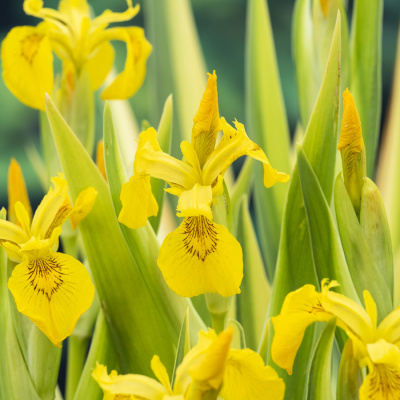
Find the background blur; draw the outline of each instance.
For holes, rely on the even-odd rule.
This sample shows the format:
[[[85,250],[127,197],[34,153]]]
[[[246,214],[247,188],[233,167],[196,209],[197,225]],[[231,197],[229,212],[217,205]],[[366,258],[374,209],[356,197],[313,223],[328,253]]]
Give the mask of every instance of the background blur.
[[[216,70],[218,77],[218,83],[220,114],[225,116],[228,122],[236,118],[241,122],[245,122],[244,101],[244,56],[246,5],[246,0],[191,0],[192,6],[208,71]],[[11,156],[15,158],[21,165],[27,182],[29,194],[33,206],[37,205],[43,194],[38,180],[28,161],[25,150],[26,145],[33,144],[39,148],[38,112],[23,105],[11,94],[0,78],[0,206],[7,206],[7,171]],[[298,117],[298,109],[295,76],[291,52],[291,23],[294,0],[268,0],[281,78],[291,132],[293,133]],[[382,115],[384,120],[390,92],[400,12],[400,0],[384,0],[383,50],[383,110]],[[0,39],[2,40],[11,28],[18,25],[36,25],[40,20],[24,15],[22,8],[22,0],[14,1],[6,0],[2,5],[0,16]],[[147,93],[148,89],[146,82],[131,101],[137,120],[148,119],[152,125],[157,126],[159,121],[152,121]],[[126,2],[122,0],[96,0],[89,2],[97,15],[107,8],[117,11],[126,10]],[[116,43],[117,57],[117,69],[121,71],[125,58],[125,50],[123,45]],[[97,108],[96,134],[99,139],[102,134],[102,106],[100,101]],[[141,11],[129,24],[143,26],[143,18],[144,6]],[[45,7],[57,8],[59,0],[45,0]],[[351,16],[352,1],[349,1],[349,16]]]

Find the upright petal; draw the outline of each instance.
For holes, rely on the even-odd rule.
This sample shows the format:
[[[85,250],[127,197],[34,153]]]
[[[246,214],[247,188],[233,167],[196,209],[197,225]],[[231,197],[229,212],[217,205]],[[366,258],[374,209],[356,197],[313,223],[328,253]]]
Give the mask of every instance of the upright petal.
[[[194,118],[193,117],[194,124],[192,130],[192,143],[198,155],[200,163],[200,167],[203,167],[207,158],[212,152],[214,150],[217,136],[218,133],[222,128],[220,121],[218,105],[217,82],[217,77],[214,70],[212,75],[208,74],[209,77],[205,91],[201,100],[199,108]]]
[[[106,169],[105,167],[104,148],[104,144],[103,140],[99,140],[97,145],[96,152],[96,164],[100,172],[106,181],[107,181]]]
[[[261,400],[265,399],[276,400],[283,400],[285,389],[285,385],[283,381],[272,367],[266,366],[260,355],[250,349],[238,350],[231,349],[229,353],[226,366],[223,388],[220,394],[221,397],[228,400],[240,400],[244,399]]]
[[[45,93],[51,94],[53,87],[53,58],[50,43],[45,30],[39,26],[37,27],[23,26],[13,28],[7,35],[2,44],[1,51],[1,56],[3,68],[3,78],[5,83],[8,88],[21,102],[30,107],[45,111]]]
[[[105,396],[104,398],[110,400],[116,400],[121,399],[133,400],[139,398],[145,400],[163,400],[168,393],[164,386],[155,380],[145,376],[132,374],[122,375],[118,375],[116,371],[113,371],[109,374],[107,374],[107,367],[103,365],[97,364],[97,365],[92,374],[92,375],[104,392]]]
[[[181,296],[190,297],[205,293],[218,293],[223,296],[230,296],[240,292],[240,286],[243,275],[243,260],[241,246],[225,227],[214,223],[204,215],[186,217],[181,225],[164,239],[160,249],[158,264],[164,278],[171,289]]]
[[[24,179],[21,168],[17,161],[12,157],[8,172],[8,218],[12,223],[17,223],[15,211],[15,205],[17,201],[21,202],[25,208],[28,214],[30,219],[32,218],[32,211]]]
[[[129,27],[127,28],[112,28],[105,31],[99,36],[99,40],[103,41],[116,40],[121,40],[125,42],[127,46],[127,56],[124,69],[115,79],[103,92],[100,97],[104,100],[113,99],[126,99],[134,95],[144,82],[146,71],[146,62],[152,50],[152,46],[145,38],[143,29],[138,27]]]
[[[79,318],[91,305],[94,295],[94,288],[89,275],[82,263],[68,255],[49,252],[45,257],[28,260],[27,259],[15,267],[7,285],[14,297],[19,312],[30,318],[47,337],[51,340],[54,345],[59,346],[64,339],[72,333]]]
[[[51,178],[54,188],[51,187],[39,205],[34,215],[31,228],[33,236],[39,236],[43,239],[50,237],[53,230],[57,227],[62,225],[68,217],[72,209],[68,194],[68,185],[62,174],[59,172],[59,176]]]
[[[118,221],[132,229],[136,229],[145,226],[149,217],[157,215],[158,211],[158,204],[151,190],[150,177],[149,175],[136,174],[129,179],[122,187],[120,198],[122,203],[122,208],[118,217]]]
[[[203,185],[211,185],[220,174],[223,175],[229,166],[238,158],[244,155],[247,155],[263,163],[264,169],[264,185],[269,188],[278,182],[287,182],[289,179],[289,175],[275,170],[270,164],[265,154],[260,147],[249,139],[242,124],[235,122],[236,130],[232,127],[221,117],[221,123],[223,128],[224,134],[218,146],[209,156],[203,168]]]

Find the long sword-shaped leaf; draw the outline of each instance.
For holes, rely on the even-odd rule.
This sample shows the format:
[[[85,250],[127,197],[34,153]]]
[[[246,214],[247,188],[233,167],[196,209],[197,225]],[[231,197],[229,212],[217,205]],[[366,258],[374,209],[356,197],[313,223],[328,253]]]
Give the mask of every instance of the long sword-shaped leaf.
[[[72,200],[75,200],[80,192],[90,186],[94,187],[98,195],[92,211],[80,224],[80,228],[98,293],[123,373],[132,371],[151,375],[149,359],[157,353],[171,371],[174,360],[174,351],[179,333],[179,325],[176,330],[172,324],[165,324],[165,319],[157,308],[150,292],[127,246],[118,224],[107,184],[88,154],[55,107],[49,97],[46,102],[48,116],[65,176],[68,180]]]
[[[174,293],[167,285],[157,265],[157,259],[159,251],[159,242],[149,222],[146,226],[138,229],[131,229],[120,223],[120,228],[131,253],[142,275],[144,280],[151,291],[153,300],[161,314],[161,318],[165,318],[164,325],[172,324],[174,331],[180,332],[182,321],[189,307],[190,312],[192,331],[192,339],[196,341],[198,329],[203,328],[203,324],[194,309],[190,300],[181,297]],[[105,161],[111,196],[115,212],[115,216],[118,216],[122,207],[120,196],[122,186],[127,180],[124,169],[116,135],[114,128],[110,107],[106,104],[104,112],[104,129]]]
[[[266,152],[272,165],[280,171],[289,173],[290,169],[290,136],[281,86],[268,8],[265,0],[249,0],[247,14],[246,48],[246,113],[248,130],[249,134]],[[273,277],[278,249],[284,202],[289,185],[279,184],[267,190],[261,183],[263,171],[262,164],[255,166],[257,184],[255,189],[257,221],[261,239],[261,244],[267,267],[269,278]]]
[[[145,8],[146,30],[149,34],[149,38],[155,50],[149,62],[149,74],[150,80],[153,84],[153,91],[155,98],[153,102],[157,110],[157,114],[154,119],[159,120],[165,99],[171,92],[174,97],[174,133],[172,137],[172,152],[178,154],[180,140],[190,140],[191,136],[193,119],[206,84],[206,71],[195,23],[189,0],[149,0],[144,3]]]
[[[354,97],[360,117],[367,156],[367,176],[373,178],[379,135],[379,131],[381,111],[382,84],[381,67],[383,7],[383,0],[356,0],[354,4],[352,27],[351,56],[351,91]]]
[[[337,121],[339,102],[340,74],[340,53],[341,31],[340,15],[338,15],[324,78],[315,107],[311,115],[303,141],[303,149],[317,177],[323,193],[329,203],[331,198],[335,165],[337,129]],[[306,284],[313,284],[319,287],[319,283],[316,275],[312,253],[306,213],[303,203],[298,171],[296,166],[291,179],[284,214],[282,231],[276,271],[269,312],[270,316],[277,315],[280,311],[285,296],[290,292]],[[310,356],[313,338],[312,339],[312,328],[306,335],[295,362],[294,369],[295,373],[291,378],[286,380],[286,399],[302,399],[307,393]]]
[[[241,287],[241,294],[237,297],[238,319],[242,325],[246,334],[246,340],[249,348],[256,350],[261,337],[267,312],[271,289],[266,276],[260,250],[257,243],[257,238],[253,226],[248,208],[248,203],[247,196],[244,194],[239,205],[237,232],[237,238],[243,249],[243,255],[244,275]]]
[[[322,399],[327,400],[333,400],[331,376],[332,358],[332,353],[334,341],[336,324],[335,318],[334,318],[328,322],[319,340],[314,357],[310,375],[309,392],[308,400],[318,400]]]

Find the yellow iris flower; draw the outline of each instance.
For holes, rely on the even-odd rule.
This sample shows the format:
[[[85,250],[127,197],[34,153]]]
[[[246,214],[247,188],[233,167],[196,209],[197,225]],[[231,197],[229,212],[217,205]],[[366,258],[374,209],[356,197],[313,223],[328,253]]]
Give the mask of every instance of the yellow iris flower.
[[[339,285],[336,281],[328,282],[325,278],[322,282],[322,293],[317,292],[314,286],[309,284],[295,291],[288,294],[283,304],[280,315],[272,318],[275,332],[271,350],[272,357],[275,363],[291,374],[294,360],[305,333],[306,328],[311,324],[317,321],[327,321],[335,317],[337,318],[337,325],[344,330],[352,342],[355,356],[359,363],[360,367],[367,367],[368,373],[359,391],[360,400],[377,400],[396,399],[400,398],[400,307],[393,311],[377,326],[377,310],[376,305],[369,292],[364,290],[364,297],[365,309],[357,303],[343,295],[328,290]]]
[[[17,263],[8,282],[8,286],[14,297],[18,311],[30,318],[47,337],[58,347],[67,336],[71,335],[79,318],[91,305],[94,295],[94,288],[89,275],[83,264],[71,256],[56,252],[62,225],[69,218],[74,229],[79,223],[92,209],[97,193],[93,188],[89,187],[80,194],[72,208],[68,193],[68,185],[62,174],[51,179],[54,185],[43,199],[31,220],[28,210],[20,200],[8,206],[15,209],[16,223],[0,220],[0,244],[5,250],[10,260]],[[10,183],[12,192],[20,192],[20,180]]]
[[[143,83],[146,71],[146,62],[152,48],[145,38],[143,29],[139,27],[115,27],[106,29],[110,23],[127,21],[133,18],[139,11],[139,5],[133,7],[131,0],[127,0],[128,8],[125,12],[117,13],[107,10],[97,17],[91,20],[89,6],[86,0],[61,0],[58,10],[43,7],[43,0],[25,0],[23,5],[25,13],[45,20],[35,27],[23,26],[13,28],[4,39],[1,50],[4,82],[11,92],[23,103],[33,108],[45,110],[45,92],[51,94],[53,89],[53,51],[62,61],[64,74],[71,87],[75,79],[84,69],[89,73],[92,89],[97,90],[104,81],[113,66],[114,50],[109,41],[116,40],[126,42],[127,54],[125,68],[105,90],[102,94],[102,99],[125,99],[133,95]]]
[[[267,398],[273,400],[279,400],[283,399],[285,388],[284,382],[271,367],[265,365],[260,355],[248,349],[241,350],[229,349],[233,334],[233,329],[229,328],[218,335],[212,330],[205,332],[201,331],[199,335],[199,342],[186,355],[176,371],[176,378],[172,388],[167,371],[158,356],[154,356],[151,362],[151,367],[158,381],[141,375],[119,375],[113,370],[109,376],[105,366],[97,365],[92,375],[104,391],[104,399],[111,400],[116,400],[123,397],[128,399],[159,400],[175,399],[186,400],[198,400],[204,398],[219,398],[227,400],[241,400],[245,399],[260,400]]]
[[[235,129],[219,116],[217,88],[217,77],[215,73],[209,75],[207,86],[194,120],[191,143],[183,141],[180,148],[185,158],[181,161],[163,152],[158,144],[156,131],[151,127],[140,134],[134,164],[134,174],[123,187],[121,193],[122,209],[118,220],[133,229],[145,226],[148,217],[158,214],[158,205],[151,191],[150,176],[166,181],[171,186],[167,191],[179,197],[177,215],[184,218],[183,223],[163,240],[158,260],[158,264],[168,285],[179,295],[191,297],[204,293],[218,293],[223,296],[230,296],[240,292],[240,286],[243,274],[242,251],[240,245],[224,226],[214,223],[211,206],[223,192],[223,176],[228,167],[238,158],[244,155],[250,156],[262,162],[264,167],[264,185],[269,188],[277,182],[287,182],[290,176],[273,169],[265,154],[260,147],[249,139],[242,124],[235,120]],[[216,147],[217,133],[223,131],[222,139]]]

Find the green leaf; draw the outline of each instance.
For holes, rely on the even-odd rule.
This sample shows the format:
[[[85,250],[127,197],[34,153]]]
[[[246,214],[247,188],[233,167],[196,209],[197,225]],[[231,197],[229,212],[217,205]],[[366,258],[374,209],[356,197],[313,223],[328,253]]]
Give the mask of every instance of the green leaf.
[[[234,220],[235,222],[238,212],[238,206],[240,202],[242,195],[246,194],[250,194],[253,186],[254,176],[254,170],[253,165],[255,161],[250,157],[246,157],[245,161],[235,182],[230,194],[232,211],[233,212]]]
[[[338,226],[342,244],[353,283],[357,291],[359,298],[363,300],[363,291],[368,289],[377,304],[378,318],[378,322],[388,315],[393,309],[393,302],[392,297],[393,289],[388,284],[390,278],[386,276],[387,267],[382,272],[381,267],[381,262],[376,263],[374,257],[371,245],[367,242],[343,182],[339,174],[335,184],[335,207]]]
[[[246,110],[247,128],[249,135],[266,153],[272,166],[282,172],[290,173],[290,136],[281,86],[268,8],[266,0],[250,0],[248,4],[246,28]],[[257,183],[255,187],[256,205],[256,212],[263,253],[265,258],[269,277],[272,279],[276,263],[285,197],[288,189],[288,185],[278,184],[272,188],[268,189],[263,186],[263,169],[261,164],[257,163],[255,167]]]
[[[242,325],[237,321],[233,319],[229,319],[229,326],[232,326],[234,330],[234,333],[231,345],[231,348],[238,349],[244,349],[248,347],[246,344],[246,339],[245,332]]]
[[[181,326],[181,322],[189,306],[191,314],[191,323],[193,328],[192,335],[193,341],[197,336],[197,331],[203,327],[203,323],[195,311],[190,300],[181,297],[174,293],[167,285],[157,265],[157,260],[160,244],[149,222],[146,226],[138,229],[131,229],[123,224],[118,224],[132,257],[135,261],[151,293],[154,303],[161,314],[161,318],[165,319],[164,324],[167,325],[172,324],[175,331],[179,333]],[[106,102],[104,113],[104,132],[105,162],[108,180],[115,216],[118,216],[122,207],[120,196],[122,186],[127,180],[119,148],[110,107]]]
[[[150,359],[157,353],[171,371],[174,360],[174,350],[179,334],[179,325],[168,319],[171,313],[165,314],[157,308],[153,295],[143,279],[142,275],[127,246],[116,219],[110,194],[106,182],[82,145],[73,133],[48,97],[46,103],[49,120],[65,175],[68,182],[72,201],[76,199],[80,192],[90,186],[94,187],[98,195],[92,211],[80,224],[80,228],[98,293],[123,373],[133,371],[151,376]]]
[[[257,243],[257,237],[252,222],[248,207],[248,200],[246,195],[243,195],[239,204],[237,227],[237,238],[243,250],[243,265],[244,269],[241,287],[241,294],[237,297],[238,319],[246,332],[247,344],[249,348],[256,350],[261,337],[268,308],[271,290],[265,271],[260,250]]]
[[[269,317],[279,314],[284,298],[289,292],[297,289],[306,284],[314,284],[318,289],[319,283],[315,271],[306,214],[303,202],[298,171],[296,167],[292,175],[284,213],[281,239],[273,289],[269,311]],[[340,15],[338,16],[332,42],[326,71],[319,95],[306,130],[303,141],[303,149],[315,173],[327,202],[331,200],[335,164],[340,78],[340,53],[341,31]],[[310,355],[313,339],[312,335],[317,327],[312,327],[306,334],[294,365],[294,374],[291,378],[286,380],[286,398],[300,398],[307,393]]]
[[[400,160],[399,153],[400,155],[400,114],[398,110],[400,110],[400,30],[399,28],[397,43],[396,61],[394,69],[394,77],[388,115],[386,119],[385,128],[383,135],[377,172],[377,184],[381,192],[385,206],[390,227],[394,254],[397,254],[400,247],[400,184],[399,180]],[[400,280],[396,279],[395,298],[398,299],[400,295]]]
[[[171,149],[172,120],[173,106],[172,95],[169,95],[165,103],[163,112],[157,131],[157,139],[161,149],[165,152],[169,154]],[[157,216],[153,216],[149,218],[149,221],[152,226],[156,234],[159,228],[163,207],[164,198],[165,192],[164,190],[165,186],[165,182],[159,179],[151,178],[151,182],[152,192],[156,200],[159,207],[159,211]]]
[[[337,388],[337,400],[359,400],[359,389],[361,385],[363,380],[357,359],[353,351],[353,345],[351,340],[348,340],[345,345],[342,352],[340,362],[338,375]]]
[[[189,319],[189,310],[187,310],[183,320],[179,337],[177,346],[176,355],[172,376],[171,381],[171,387],[175,386],[174,385],[176,374],[177,369],[181,363],[186,354],[188,353],[191,348],[190,338]]]
[[[117,359],[113,347],[112,339],[103,313],[100,311],[97,320],[94,332],[87,359],[77,388],[75,393],[74,400],[88,399],[93,400],[103,400],[103,392],[98,384],[92,377],[92,373],[97,363],[102,364],[107,366],[108,372],[118,367]]]
[[[190,2],[189,0],[150,0],[145,2],[145,25],[150,41],[157,50],[149,60],[148,73],[148,82],[153,84],[152,90],[154,98],[152,108],[157,112],[153,119],[158,121],[166,97],[172,92],[174,99],[174,132],[172,136],[172,154],[178,154],[181,139],[190,141],[191,137],[193,118],[196,112],[206,84],[206,70]]]
[[[303,150],[299,145],[297,162],[303,199],[306,212],[314,263],[319,281],[325,278],[336,281],[341,285],[336,289],[341,293],[357,302],[360,302],[358,295],[353,284],[343,251],[338,233],[331,214],[329,206],[323,194],[317,178]]]
[[[383,0],[355,0],[354,5],[353,12],[351,46],[351,83],[350,88],[354,98],[360,117],[367,157],[367,176],[373,178],[378,143],[381,112],[382,82],[382,33],[383,11]]]
[[[332,318],[327,324],[320,338],[314,356],[310,376],[308,396],[308,400],[318,400],[322,399],[327,400],[333,400],[331,376],[332,354],[336,324],[336,319]]]
[[[77,80],[70,104],[70,107],[67,120],[72,130],[90,155],[93,154],[95,134],[95,114],[93,90],[92,90],[89,73],[87,71],[83,71]]]

